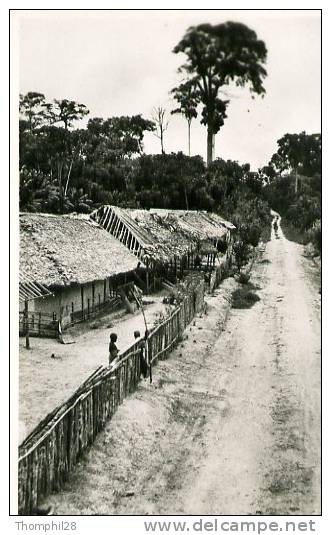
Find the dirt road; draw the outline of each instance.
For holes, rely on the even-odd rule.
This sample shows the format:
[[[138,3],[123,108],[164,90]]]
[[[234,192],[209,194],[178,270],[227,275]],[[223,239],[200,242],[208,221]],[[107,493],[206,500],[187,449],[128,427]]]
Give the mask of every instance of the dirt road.
[[[136,393],[126,400],[75,471],[63,492],[48,499],[46,503],[53,505],[57,514],[318,514],[320,510],[320,442],[320,307],[319,284],[313,264],[302,255],[303,247],[286,240],[280,230],[267,245],[264,255],[255,265],[252,282],[257,285],[260,300],[249,310],[232,310],[224,324],[230,294],[235,282],[229,278],[209,300],[207,314],[200,317],[187,331],[187,337],[167,361],[160,362],[155,370],[153,384],[143,383]]]

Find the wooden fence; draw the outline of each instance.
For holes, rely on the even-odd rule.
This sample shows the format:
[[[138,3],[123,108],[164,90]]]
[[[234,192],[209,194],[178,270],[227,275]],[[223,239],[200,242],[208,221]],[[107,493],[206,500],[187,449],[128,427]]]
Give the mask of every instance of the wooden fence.
[[[72,312],[67,316],[61,318],[61,330],[67,329],[72,326],[85,321],[96,318],[101,312],[108,313],[112,312],[121,306],[122,302],[119,296],[116,295],[111,297],[110,299],[101,303],[97,303],[93,308],[88,307],[83,310],[79,310]]]
[[[97,303],[93,309],[88,308],[82,311],[80,310],[72,312],[67,316],[60,319],[56,313],[50,314],[42,312],[28,312],[28,314],[24,311],[19,311],[19,336],[25,336],[27,327],[28,326],[30,336],[35,336],[53,338],[59,338],[59,320],[61,323],[61,331],[81,322],[95,318],[102,312],[111,312],[119,308],[122,304],[120,297],[116,296],[102,303]]]
[[[36,336],[49,337],[53,338],[58,336],[58,320],[56,314],[49,314],[38,312],[30,312],[29,311],[27,315],[24,311],[19,311],[19,335],[25,335],[27,328],[28,323],[29,333],[32,336]]]
[[[23,515],[32,514],[39,501],[52,492],[60,490],[80,456],[93,442],[97,434],[111,417],[127,395],[135,390],[140,379],[140,352],[135,344],[119,356],[120,360],[115,367],[99,367],[79,388],[68,401],[52,412],[35,428],[19,447],[18,476],[18,514]],[[155,364],[158,359],[166,358],[178,341],[185,328],[192,320],[195,314],[202,308],[204,300],[204,281],[199,276],[174,311],[149,333],[147,341],[148,360]]]

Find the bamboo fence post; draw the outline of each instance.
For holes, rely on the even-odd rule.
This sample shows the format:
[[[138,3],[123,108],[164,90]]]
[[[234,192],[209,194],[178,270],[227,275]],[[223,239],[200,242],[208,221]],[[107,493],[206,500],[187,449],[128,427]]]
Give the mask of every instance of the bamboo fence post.
[[[29,327],[28,306],[28,301],[29,300],[25,299],[24,306],[25,325],[25,331],[26,345],[26,349],[30,349],[29,331]]]

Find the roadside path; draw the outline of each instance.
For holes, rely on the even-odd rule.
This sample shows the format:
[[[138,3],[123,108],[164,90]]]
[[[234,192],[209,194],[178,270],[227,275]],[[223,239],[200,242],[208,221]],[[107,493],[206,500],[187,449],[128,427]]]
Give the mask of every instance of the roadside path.
[[[46,504],[52,504],[57,514],[318,514],[320,510],[320,308],[319,283],[315,268],[303,255],[303,246],[287,241],[280,230],[267,245],[264,256],[254,267],[252,281],[259,289],[260,300],[249,310],[232,310],[222,330],[234,281],[228,278],[208,301],[207,315],[201,315],[186,331],[187,337],[168,360],[160,362],[155,369],[153,384],[142,383],[138,390],[125,401],[80,463],[62,492],[49,498]]]

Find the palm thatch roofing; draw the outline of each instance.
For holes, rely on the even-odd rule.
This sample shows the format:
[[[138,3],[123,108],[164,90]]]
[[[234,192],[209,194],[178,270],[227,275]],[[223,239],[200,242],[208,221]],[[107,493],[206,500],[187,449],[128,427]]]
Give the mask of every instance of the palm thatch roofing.
[[[209,213],[205,211],[181,210],[155,209],[150,209],[151,213],[155,213],[163,217],[165,221],[171,222],[188,235],[192,238],[196,238],[200,240],[215,240],[222,239],[229,229],[230,230],[235,228],[233,224],[228,222],[216,214]]]
[[[139,209],[122,209],[122,216],[126,221],[129,216],[131,225],[133,224],[138,232],[139,238],[143,246],[146,255],[160,262],[168,262],[173,259],[179,259],[187,253],[196,249],[196,240],[192,241],[192,236],[188,236],[185,232],[180,231],[171,221],[166,221],[164,217],[156,213],[150,211]]]
[[[74,284],[81,284],[98,280],[102,280],[113,275],[133,271],[137,266],[137,258],[127,250],[125,246],[115,239],[100,226],[90,219],[46,214],[22,213],[20,217],[20,271],[28,277],[29,281],[36,282],[46,287],[62,287]]]
[[[236,228],[234,224],[222,218],[220,215],[213,212],[207,213],[208,212],[204,212],[202,213],[207,214],[208,218],[218,225],[222,226],[228,230],[230,231],[235,229]]]
[[[19,302],[28,301],[38,298],[53,295],[46,287],[38,282],[34,281],[22,270],[20,270],[19,275]]]
[[[138,256],[145,262],[150,260],[161,263],[167,263],[177,258],[181,258],[189,252],[201,250],[201,246],[208,242],[210,248],[215,246],[217,241],[225,238],[228,233],[234,226],[215,214],[213,218],[206,212],[160,209],[152,209],[148,210],[123,208],[105,205],[91,214],[91,218],[95,220],[118,239],[124,243]],[[139,243],[137,247],[135,242]]]

